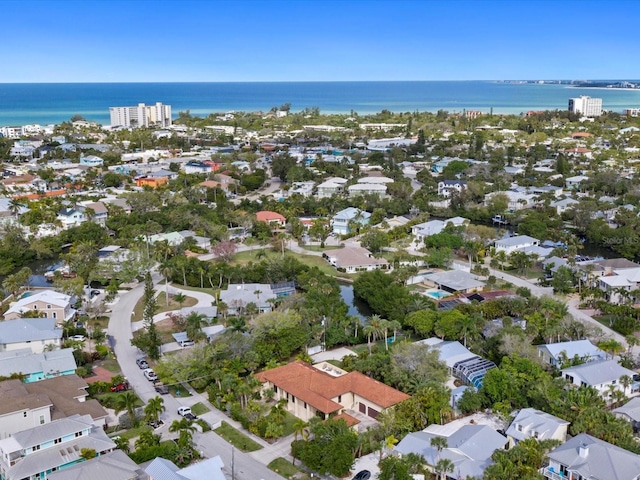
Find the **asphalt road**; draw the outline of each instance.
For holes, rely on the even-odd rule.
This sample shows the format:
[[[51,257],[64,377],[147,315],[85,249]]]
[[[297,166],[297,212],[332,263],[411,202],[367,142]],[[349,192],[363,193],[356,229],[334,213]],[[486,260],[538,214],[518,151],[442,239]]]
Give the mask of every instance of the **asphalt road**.
[[[145,403],[151,398],[157,396],[152,383],[146,380],[141,370],[134,361],[143,354],[130,343],[132,336],[131,317],[135,306],[144,293],[144,284],[140,284],[130,291],[120,295],[118,300],[113,306],[108,328],[108,333],[113,339],[113,349],[123,374],[137,394]],[[203,434],[195,433],[194,438],[197,448],[207,459],[220,454],[225,466],[224,472],[230,479],[231,475],[232,456],[235,466],[234,470],[235,480],[282,480],[282,477],[268,469],[264,464],[259,461],[261,457],[260,452],[254,452],[252,456],[237,450],[232,454],[232,446],[212,431]],[[168,426],[175,420],[181,417],[176,413],[180,406],[190,406],[202,400],[199,395],[181,398],[176,398],[170,395],[163,395],[166,410],[161,417],[165,425],[156,431],[170,439],[173,435],[168,435]],[[222,419],[226,416],[219,411],[214,411],[215,416]],[[154,275],[154,282],[160,281],[161,277]]]

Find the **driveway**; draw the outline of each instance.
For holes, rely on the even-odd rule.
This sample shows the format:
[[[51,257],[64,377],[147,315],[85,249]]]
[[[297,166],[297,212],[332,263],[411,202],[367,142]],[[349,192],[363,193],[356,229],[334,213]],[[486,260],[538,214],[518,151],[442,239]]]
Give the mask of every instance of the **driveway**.
[[[128,292],[121,294],[117,303],[113,307],[107,331],[112,338],[113,349],[123,374],[137,394],[145,403],[151,398],[157,396],[152,383],[146,380],[135,362],[136,358],[144,355],[129,343],[133,336],[131,318],[134,308],[144,291],[144,285],[140,284]],[[220,455],[225,465],[224,472],[230,477],[233,462],[235,478],[239,480],[282,480],[282,477],[265,467],[276,452],[270,452],[269,446],[259,451],[264,453],[253,456],[236,450],[232,451],[232,446],[212,431],[202,434],[196,433],[194,437],[195,447],[208,458]],[[224,420],[234,426],[239,427],[237,423],[210,405],[207,398],[190,389],[192,396],[176,398],[170,395],[162,396],[166,410],[160,417],[166,423],[162,430],[165,434],[168,427],[173,421],[182,418],[176,413],[179,406],[191,406],[199,401],[212,408],[207,417],[212,424],[214,419]],[[260,444],[267,445],[263,440],[244,432]],[[159,275],[153,274],[155,285],[162,279]],[[204,296],[200,296],[199,301],[211,301]],[[193,296],[194,292],[185,290],[184,293]]]

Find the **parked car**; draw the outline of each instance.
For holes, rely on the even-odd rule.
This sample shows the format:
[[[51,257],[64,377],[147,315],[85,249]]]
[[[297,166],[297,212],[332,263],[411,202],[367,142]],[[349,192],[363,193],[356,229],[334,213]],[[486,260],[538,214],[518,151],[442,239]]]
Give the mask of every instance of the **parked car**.
[[[180,407],[178,410],[178,414],[189,420],[193,421],[197,419],[197,415],[196,417],[192,412],[190,407]]]
[[[166,385],[165,386],[162,382],[158,382],[154,384],[154,388],[156,392],[162,394],[162,395],[170,393],[169,392],[169,391]]]
[[[101,291],[99,290],[91,290],[90,293],[90,297],[92,298],[101,294]]]
[[[130,387],[129,383],[125,381],[120,383],[116,385],[111,386],[110,389],[111,392],[119,392],[128,390]]]
[[[136,363],[140,369],[148,369],[149,367],[149,365],[145,358],[139,358],[137,360],[136,358]]]
[[[189,347],[191,347],[195,345],[194,341],[190,340],[184,340],[186,341],[181,341],[180,344],[182,348]]]
[[[77,341],[83,341],[85,340],[85,336],[83,335],[74,335],[70,337],[70,340]]]
[[[371,476],[371,472],[367,470],[362,470],[355,475],[352,480],[369,480]]]
[[[152,381],[156,381],[158,378],[155,372],[150,368],[143,370],[143,374],[147,380]]]

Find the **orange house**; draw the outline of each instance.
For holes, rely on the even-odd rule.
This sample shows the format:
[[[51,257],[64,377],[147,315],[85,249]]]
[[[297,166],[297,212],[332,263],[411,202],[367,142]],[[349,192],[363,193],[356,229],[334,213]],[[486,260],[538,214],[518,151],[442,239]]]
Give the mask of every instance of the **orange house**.
[[[141,187],[148,186],[152,188],[156,188],[160,186],[164,185],[168,183],[168,177],[141,177],[136,179],[136,186]]]

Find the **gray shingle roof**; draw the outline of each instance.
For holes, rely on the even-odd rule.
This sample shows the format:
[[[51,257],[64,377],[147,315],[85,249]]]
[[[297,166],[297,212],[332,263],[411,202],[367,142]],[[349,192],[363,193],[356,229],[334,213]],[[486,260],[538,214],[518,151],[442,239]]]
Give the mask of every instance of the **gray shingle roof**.
[[[557,430],[571,423],[542,411],[531,408],[525,408],[519,412],[507,430],[506,434],[517,440],[523,440],[532,436],[532,432],[536,432],[536,437],[540,440],[547,440],[551,438]],[[517,425],[521,425],[522,431],[518,431]]]
[[[21,319],[7,320],[0,323],[0,344],[5,344],[18,343],[30,341],[36,341],[58,339],[62,338],[62,330],[55,327],[56,320],[52,318],[19,318]]]
[[[636,373],[619,365],[615,360],[607,360],[605,361],[591,362],[562,370],[563,375],[567,373],[582,379],[585,383],[592,386],[604,384],[614,380],[618,380],[624,375],[632,376]]]
[[[549,458],[566,466],[572,471],[576,472],[584,478],[596,480],[635,480],[640,473],[640,456],[586,434],[580,434],[548,453]],[[581,457],[580,450],[581,446],[586,447]]]
[[[83,416],[76,415],[39,426],[25,431],[16,433],[11,437],[2,441],[11,440],[24,448],[40,444],[78,432],[88,428],[93,428],[90,433],[58,444],[26,455],[14,465],[7,470],[7,477],[12,478],[23,478],[79,460],[82,448],[87,448],[101,452],[115,449],[115,443],[109,439],[102,429],[98,429],[93,426],[91,417],[87,415]]]
[[[88,461],[80,463],[69,468],[51,473],[47,475],[47,480],[84,480],[88,479],[95,480],[141,480],[149,478],[122,450],[115,450]]]
[[[77,365],[73,356],[73,349],[69,348],[47,352],[34,354],[29,348],[0,353],[0,376],[9,376],[13,373],[21,373],[27,375],[40,372],[51,373],[67,371],[76,369]]]

